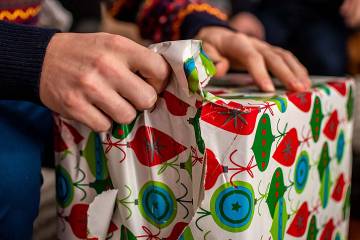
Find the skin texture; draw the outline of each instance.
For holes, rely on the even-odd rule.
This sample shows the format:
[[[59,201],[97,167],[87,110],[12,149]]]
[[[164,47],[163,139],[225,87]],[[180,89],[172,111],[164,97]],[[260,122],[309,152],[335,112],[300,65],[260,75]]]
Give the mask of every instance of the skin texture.
[[[152,109],[156,102],[158,94],[166,87],[170,72],[170,67],[163,57],[140,45],[124,37],[105,33],[80,34],[76,33],[57,33],[50,41],[45,57],[40,82],[40,98],[43,103],[52,110],[67,118],[79,121],[97,132],[106,131],[111,127],[111,120],[121,123],[130,123],[136,116],[136,110]],[[198,33],[197,38],[203,40],[205,50],[216,64],[217,76],[223,76],[230,67],[242,68],[248,70],[261,90],[268,91],[274,91],[274,86],[269,76],[268,69],[285,84],[289,90],[302,91],[310,88],[310,81],[306,70],[290,52],[274,47],[254,38],[241,33],[235,33],[227,29],[219,27],[205,27]]]
[[[311,85],[307,70],[296,58],[292,53],[281,48],[275,47],[253,37],[248,36],[242,33],[236,33],[224,28],[218,27],[206,27],[201,30],[196,37],[204,41],[204,47],[210,57],[216,64],[219,76],[225,73],[229,67],[240,69],[246,69],[252,76],[255,82],[261,90],[269,92],[275,90],[268,71],[272,72],[289,90],[300,91],[304,91],[309,89]]]
[[[360,0],[345,0],[340,9],[340,12],[344,18],[346,23],[349,27],[358,27],[360,24]]]
[[[52,110],[68,118],[79,121],[96,131],[105,131],[110,128],[112,119],[120,123],[129,123],[136,117],[136,109],[140,110],[151,109],[157,100],[157,93],[161,92],[166,85],[170,70],[166,61],[158,54],[124,37],[103,33],[88,34],[60,33],[54,36],[49,44],[45,58],[40,83],[40,97],[43,103]]]
[[[241,12],[233,17],[230,21],[230,26],[234,29],[247,35],[250,36],[263,40],[265,39],[265,32],[263,24],[260,21],[257,17],[250,13],[245,12]]]

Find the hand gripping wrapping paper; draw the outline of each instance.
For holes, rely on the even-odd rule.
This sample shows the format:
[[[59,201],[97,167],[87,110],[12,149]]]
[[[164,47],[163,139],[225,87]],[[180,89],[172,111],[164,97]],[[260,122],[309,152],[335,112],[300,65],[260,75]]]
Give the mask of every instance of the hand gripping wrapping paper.
[[[169,85],[159,98],[154,109],[140,113],[132,123],[127,125],[114,124],[110,132],[98,134],[80,124],[56,116],[56,170],[58,213],[58,239],[119,239],[123,240],[144,239],[152,240],[229,239],[275,239],[347,239],[351,174],[351,149],[354,82],[349,79],[333,79],[320,82],[309,92],[291,93],[280,91],[275,94],[266,94],[235,91],[231,89],[203,89],[214,72],[214,67],[202,49],[200,41],[164,42],[153,46],[154,51],[161,53],[172,67],[173,72]]]

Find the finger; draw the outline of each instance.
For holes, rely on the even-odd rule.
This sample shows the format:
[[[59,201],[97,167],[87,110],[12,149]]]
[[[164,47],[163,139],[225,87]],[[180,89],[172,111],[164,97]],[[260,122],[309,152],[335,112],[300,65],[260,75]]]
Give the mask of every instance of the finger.
[[[224,55],[228,57],[231,61],[231,67],[244,67],[248,71],[253,78],[258,87],[263,91],[270,92],[275,90],[274,86],[268,72],[267,71],[264,60],[262,56],[256,49],[253,44],[252,38],[240,33],[233,36],[229,36],[227,43],[227,45],[224,50]]]
[[[228,72],[229,68],[229,61],[225,58],[220,59],[219,61],[215,63],[216,71],[215,77],[222,77]]]
[[[104,79],[104,82],[108,82],[108,86],[116,92],[125,99],[129,101],[136,109],[141,110],[151,109],[154,105],[157,99],[157,93],[153,87],[131,71],[130,69],[117,59],[111,56],[107,56],[101,59],[103,60],[97,62],[97,68],[99,72],[100,77]],[[98,92],[98,88],[99,87],[95,86],[88,92],[93,93],[94,91]]]
[[[280,48],[274,48],[274,51],[281,56],[290,69],[294,74],[299,81],[304,85],[305,89],[309,89],[311,86],[311,81],[309,77],[308,72],[306,69],[291,52],[285,50]]]
[[[276,53],[274,51],[272,46],[256,39],[253,40],[255,46],[258,50],[264,57],[266,65],[269,69],[274,75],[276,77],[284,84],[287,89],[295,91],[304,91],[305,89],[304,85],[296,77],[289,67],[285,62],[283,58]]]
[[[130,56],[129,61],[130,68],[135,72],[138,72],[141,77],[147,82],[155,89],[158,94],[166,87],[170,73],[170,66],[166,61],[161,55],[150,50],[142,46],[140,46],[135,49],[133,54]]]
[[[99,132],[103,132],[109,130],[111,126],[111,122],[109,118],[103,113],[94,106],[84,99],[79,99],[77,105],[77,107],[71,110],[69,110],[68,114],[71,118],[84,124],[94,131]]]
[[[287,89],[297,91],[302,91],[305,89],[303,85],[301,83],[295,76],[288,66],[281,57],[269,49],[262,51],[266,64],[272,73],[284,84]]]
[[[206,43],[204,43],[203,46],[204,50],[209,57],[214,63],[216,68],[216,72],[215,77],[221,77],[225,75],[229,69],[229,61],[219,53],[213,45]]]
[[[266,69],[264,58],[258,53],[254,51],[251,51],[247,56],[246,61],[244,64],[247,70],[254,79],[255,82],[259,87],[262,91],[270,92],[275,91],[275,89],[271,79]]]
[[[136,115],[136,111],[133,106],[122,97],[113,89],[109,85],[99,83],[98,86],[97,91],[93,93],[88,96],[89,101],[93,104],[108,116],[112,119],[118,123],[123,124],[129,124],[135,119]]]
[[[138,110],[145,110],[153,108],[157,100],[157,93],[155,89],[141,78],[132,72],[128,69],[124,69],[122,74],[119,78],[122,84],[118,84],[116,88],[118,93],[133,104]]]

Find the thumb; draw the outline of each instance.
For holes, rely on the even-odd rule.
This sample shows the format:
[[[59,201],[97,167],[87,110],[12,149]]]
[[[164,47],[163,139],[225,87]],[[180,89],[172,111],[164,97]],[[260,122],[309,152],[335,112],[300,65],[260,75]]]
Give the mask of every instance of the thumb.
[[[228,59],[227,59],[221,55],[217,49],[212,45],[208,43],[204,42],[203,44],[203,48],[206,53],[209,57],[214,63],[217,71],[216,72],[215,77],[221,77],[225,75],[229,69],[230,64],[229,63]]]

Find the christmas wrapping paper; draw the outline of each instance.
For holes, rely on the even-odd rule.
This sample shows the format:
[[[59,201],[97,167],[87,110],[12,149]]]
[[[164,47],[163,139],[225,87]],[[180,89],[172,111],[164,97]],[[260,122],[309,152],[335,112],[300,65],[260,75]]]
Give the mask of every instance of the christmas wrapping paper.
[[[169,85],[159,98],[154,109],[139,113],[134,121],[127,125],[114,124],[109,132],[98,134],[78,123],[55,116],[56,153],[57,165],[56,170],[58,213],[58,239],[119,239],[123,240],[144,239],[152,240],[229,239],[275,239],[346,239],[348,230],[351,171],[351,150],[354,82],[350,79],[323,79],[315,84],[312,90],[307,92],[293,93],[280,90],[275,94],[260,93],[250,89],[214,88],[204,88],[216,70],[200,46],[201,42],[188,40],[162,43],[152,46],[153,50],[162,54],[169,63],[173,71]]]

